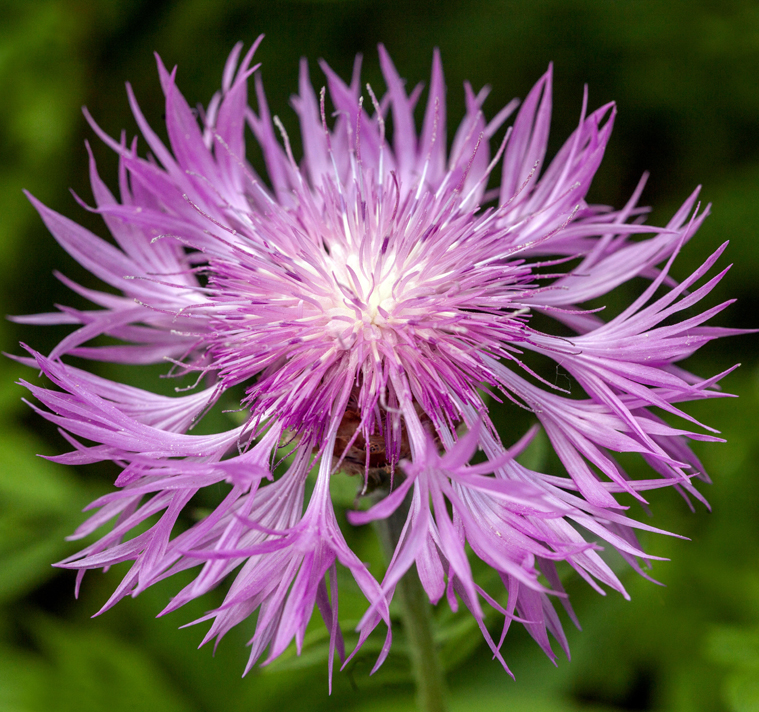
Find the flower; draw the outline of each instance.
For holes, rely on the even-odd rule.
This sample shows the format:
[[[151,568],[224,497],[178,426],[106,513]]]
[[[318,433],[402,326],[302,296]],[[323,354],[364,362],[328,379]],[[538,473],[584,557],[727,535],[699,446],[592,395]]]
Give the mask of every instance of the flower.
[[[699,379],[675,365],[707,341],[736,331],[702,325],[728,303],[696,313],[691,309],[720,281],[724,271],[697,287],[725,246],[679,285],[669,274],[673,260],[707,215],[692,194],[664,228],[644,225],[638,201],[646,178],[621,210],[588,204],[585,198],[610,136],[616,108],[610,103],[588,114],[586,94],[578,127],[544,170],[551,109],[551,69],[536,83],[493,152],[490,143],[518,104],[514,101],[487,122],[481,109],[487,93],[465,85],[467,111],[447,152],[445,89],[439,54],[435,52],[421,134],[412,117],[421,89],[407,93],[384,47],[378,49],[388,93],[381,98],[359,85],[359,61],[348,85],[323,63],[335,119],[328,118],[326,89],[315,94],[304,59],[294,106],[300,122],[304,157],[298,164],[282,124],[269,110],[254,56],[260,37],[243,58],[238,44],[226,64],[221,89],[197,118],[159,58],[170,149],[154,134],[128,86],[130,106],[153,156],[140,159],[136,144],[109,138],[87,114],[95,133],[119,155],[119,200],[105,187],[89,154],[95,205],[115,240],[115,246],[29,197],[57,241],[82,265],[116,291],[97,291],[60,279],[98,307],[17,318],[24,323],[77,325],[47,357],[29,348],[27,362],[40,368],[56,388],[24,383],[40,404],[31,406],[60,429],[74,450],[51,459],[72,465],[112,460],[121,468],[114,491],[91,503],[96,512],[73,534],[79,540],[112,521],[111,531],[58,565],[80,572],[131,560],[131,567],[103,610],[179,571],[198,567],[197,575],[165,608],[172,611],[234,576],[223,604],[203,618],[213,621],[205,640],[220,637],[257,611],[248,669],[268,650],[269,662],[295,640],[299,650],[315,605],[330,632],[330,672],[335,652],[346,659],[338,618],[337,563],[348,569],[368,601],[358,645],[384,620],[388,633],[377,666],[391,646],[389,604],[400,578],[414,565],[430,600],[467,605],[497,658],[510,622],[519,619],[552,659],[549,631],[566,651],[566,639],[552,602],[558,599],[575,621],[555,565],[564,561],[601,593],[601,583],[628,596],[618,577],[597,551],[610,545],[638,571],[654,557],[641,550],[634,530],[660,531],[629,517],[614,495],[625,493],[642,503],[647,489],[669,486],[703,501],[691,479],[707,477],[686,440],[718,441],[716,434],[677,428],[657,414],[661,410],[703,428],[676,405],[680,402],[722,396],[715,378]],[[379,583],[347,544],[330,501],[330,480],[340,469],[355,475],[372,506],[349,514],[353,525],[400,516],[407,517],[385,576]],[[517,459],[539,428],[534,427],[514,445],[515,434],[496,430],[487,404],[504,398],[534,414],[567,472],[563,477],[531,470]],[[127,364],[170,363],[170,374],[195,380],[170,398],[102,378],[63,362],[68,356]],[[641,295],[612,319],[586,305],[637,276],[650,281]],[[190,428],[234,395],[243,413],[227,431],[198,435]],[[199,491],[221,485],[226,495],[209,514],[184,529],[176,522]],[[530,366],[531,353],[553,360],[572,376],[582,395],[552,385]],[[475,581],[466,548],[499,574],[508,596],[497,599]],[[656,474],[651,480],[632,480],[613,459],[621,452],[641,453]],[[260,178],[245,158],[246,125],[262,151],[268,179]],[[505,615],[504,633],[496,643],[484,624],[483,601]],[[254,77],[258,112],[248,107],[247,84]],[[556,327],[551,333],[532,325],[535,314]],[[500,164],[500,189],[487,187]],[[306,502],[306,482],[315,469],[314,488]],[[392,116],[392,145],[385,129]]]

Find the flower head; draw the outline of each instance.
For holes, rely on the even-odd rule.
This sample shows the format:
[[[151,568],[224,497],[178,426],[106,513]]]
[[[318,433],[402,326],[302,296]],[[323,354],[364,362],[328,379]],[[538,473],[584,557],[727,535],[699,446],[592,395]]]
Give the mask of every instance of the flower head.
[[[331,655],[345,656],[338,620],[337,563],[349,570],[370,604],[359,626],[359,645],[382,620],[389,628],[379,665],[390,645],[388,604],[401,577],[414,566],[431,601],[463,602],[476,618],[497,658],[501,649],[484,624],[483,601],[513,620],[519,620],[552,658],[549,631],[566,650],[566,640],[552,602],[559,599],[574,620],[555,565],[564,560],[595,588],[625,589],[597,550],[611,545],[637,570],[652,558],[637,544],[635,529],[658,531],[629,517],[615,495],[624,492],[641,501],[645,490],[669,485],[702,500],[691,479],[707,477],[686,442],[719,438],[673,426],[656,413],[663,410],[699,427],[676,403],[723,395],[714,388],[720,376],[703,381],[674,365],[709,340],[733,331],[702,325],[727,304],[681,318],[713,288],[725,272],[697,287],[723,248],[680,285],[668,275],[673,259],[706,217],[692,194],[664,228],[644,225],[638,201],[644,181],[620,211],[588,204],[585,198],[610,136],[616,110],[611,103],[588,115],[586,95],[578,127],[544,170],[551,107],[551,69],[534,86],[500,140],[490,143],[516,108],[515,101],[486,122],[482,108],[486,95],[465,85],[467,111],[447,151],[445,93],[441,61],[435,52],[421,133],[412,118],[420,89],[408,94],[383,46],[379,57],[388,92],[381,98],[359,84],[359,63],[348,85],[323,64],[328,90],[314,92],[304,60],[294,106],[300,121],[304,157],[297,163],[281,121],[271,116],[253,57],[258,40],[244,57],[236,46],[224,70],[222,88],[198,118],[177,89],[175,78],[158,59],[170,148],[154,134],[129,88],[131,107],[152,156],[140,159],[136,143],[112,140],[89,117],[95,133],[120,156],[118,201],[89,164],[96,206],[117,244],[102,239],[30,198],[55,238],[76,260],[120,293],[93,291],[61,278],[98,307],[20,318],[29,323],[78,325],[48,356],[29,351],[55,390],[27,383],[43,416],[59,426],[74,450],[52,459],[75,465],[110,459],[121,467],[115,490],[90,505],[97,510],[73,535],[81,539],[112,521],[111,531],[59,565],[81,572],[131,560],[131,568],[105,607],[183,569],[198,568],[197,576],[166,607],[172,611],[234,576],[223,605],[210,613],[210,640],[257,612],[249,668],[267,649],[271,661],[294,640],[300,646],[315,605],[331,634]],[[376,581],[346,542],[330,502],[329,479],[341,470],[357,475],[358,488],[373,504],[350,515],[352,526],[408,512],[384,580]],[[169,363],[170,375],[193,377],[184,393],[170,398],[98,377],[63,362],[65,356],[132,364]],[[566,477],[528,470],[517,457],[541,425],[567,473]],[[636,276],[650,280],[645,292],[613,319],[585,305]],[[495,430],[488,404],[505,399],[535,415],[538,425],[523,437]],[[200,490],[222,483],[226,494],[211,513],[183,530],[176,520]],[[242,413],[235,426],[215,434],[191,434],[193,425],[234,396]],[[529,365],[532,353],[561,364],[583,391],[570,394],[545,380]],[[466,546],[502,579],[507,596],[498,600],[475,582]],[[651,480],[631,480],[613,458],[619,452],[641,453],[656,474]],[[264,180],[245,159],[245,127],[250,127],[267,168]],[[247,105],[248,80],[254,74],[257,112]],[[314,468],[315,486],[306,500],[306,480]],[[547,330],[532,326],[534,315],[546,317]],[[500,169],[500,189],[488,188]]]

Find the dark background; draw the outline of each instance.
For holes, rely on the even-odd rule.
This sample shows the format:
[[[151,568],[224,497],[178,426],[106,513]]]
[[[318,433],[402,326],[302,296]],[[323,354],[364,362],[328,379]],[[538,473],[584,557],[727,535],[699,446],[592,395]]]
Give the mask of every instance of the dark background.
[[[720,264],[736,263],[709,303],[736,296],[739,301],[718,318],[722,326],[757,326],[759,259],[759,4],[725,0],[475,2],[303,2],[112,0],[1,1],[0,10],[0,297],[4,314],[49,311],[55,303],[82,304],[50,275],[55,268],[89,285],[94,283],[55,243],[21,193],[22,188],[103,235],[104,227],[75,203],[67,188],[89,200],[85,138],[92,142],[102,178],[114,186],[116,161],[94,136],[79,111],[85,104],[108,134],[135,133],[122,82],[131,81],[148,120],[158,129],[164,109],[152,52],[158,50],[167,66],[179,65],[178,84],[191,104],[206,103],[220,84],[224,60],[236,41],[252,42],[261,31],[267,35],[258,55],[272,112],[280,115],[297,149],[297,123],[287,100],[297,89],[298,58],[308,56],[315,86],[324,83],[315,60],[321,57],[347,79],[356,53],[364,53],[364,79],[382,91],[375,45],[383,41],[409,85],[428,80],[433,46],[441,49],[448,87],[449,137],[463,114],[463,80],[494,88],[484,108],[490,117],[514,96],[524,97],[551,60],[555,63],[555,103],[550,152],[555,152],[578,121],[584,82],[589,84],[591,109],[613,99],[619,109],[615,132],[589,197],[592,202],[622,205],[645,169],[652,174],[642,202],[653,206],[652,222],[663,224],[698,183],[714,212],[677,261],[674,273],[682,279],[725,239],[732,243]],[[244,625],[222,642],[214,659],[209,648],[196,651],[202,630],[177,628],[220,601],[218,594],[164,619],[152,620],[182,583],[169,581],[91,621],[124,571],[87,574],[79,602],[73,598],[73,577],[49,566],[76,549],[63,539],[82,521],[81,507],[109,487],[107,468],[68,469],[33,456],[64,451],[64,441],[19,401],[24,392],[12,381],[32,375],[6,359],[0,369],[0,709],[16,712],[157,710],[184,712],[282,711],[338,708],[371,711],[413,709],[413,697],[401,635],[387,665],[370,678],[371,646],[348,671],[336,674],[332,699],[327,697],[325,641],[321,623],[313,626],[304,652],[240,679],[246,658]],[[715,483],[702,488],[714,509],[691,512],[675,492],[652,492],[653,524],[691,538],[645,537],[647,550],[673,560],[656,564],[652,574],[667,587],[659,587],[629,572],[622,575],[633,601],[598,596],[574,576],[565,581],[584,629],[581,633],[567,625],[573,657],[554,668],[523,631],[514,626],[502,652],[517,676],[514,683],[491,658],[470,618],[441,609],[436,617],[455,710],[563,711],[576,710],[759,710],[759,509],[757,418],[759,391],[758,337],[744,336],[710,345],[687,365],[704,377],[741,361],[744,366],[724,380],[724,389],[741,397],[690,405],[689,412],[721,430],[729,444],[696,447]],[[48,352],[65,331],[1,324],[2,349],[19,354],[19,339]],[[362,610],[349,586],[341,597],[345,631]],[[136,370],[99,367],[101,374],[143,380]],[[495,631],[502,622],[494,614],[487,619]]]

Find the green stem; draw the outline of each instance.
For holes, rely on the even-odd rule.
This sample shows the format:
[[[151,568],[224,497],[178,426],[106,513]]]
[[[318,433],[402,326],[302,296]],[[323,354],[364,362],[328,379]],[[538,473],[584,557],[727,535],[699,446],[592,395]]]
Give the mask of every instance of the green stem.
[[[397,584],[395,595],[400,605],[401,619],[406,636],[416,685],[418,708],[424,712],[443,712],[447,711],[444,675],[433,637],[432,607],[420,581],[415,567],[411,567]],[[388,561],[390,561],[401,534],[407,516],[410,500],[410,496],[388,519],[377,521],[379,533]]]

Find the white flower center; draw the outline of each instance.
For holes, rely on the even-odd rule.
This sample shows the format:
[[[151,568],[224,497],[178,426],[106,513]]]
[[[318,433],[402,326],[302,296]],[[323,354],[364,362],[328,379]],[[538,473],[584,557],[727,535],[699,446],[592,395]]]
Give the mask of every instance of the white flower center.
[[[329,331],[342,334],[344,339],[346,329],[352,325],[353,335],[363,332],[366,337],[373,333],[373,339],[379,336],[377,330],[398,325],[396,307],[401,298],[397,288],[406,289],[409,285],[400,283],[401,275],[397,269],[394,254],[385,254],[382,261],[369,265],[353,250],[346,250],[340,245],[331,250],[328,262],[330,267],[333,281],[329,303],[324,303],[325,310],[332,318]]]

